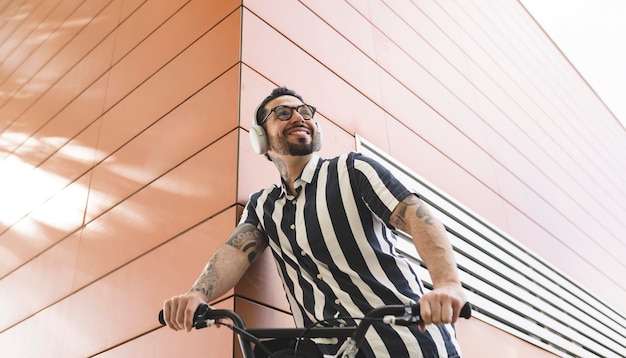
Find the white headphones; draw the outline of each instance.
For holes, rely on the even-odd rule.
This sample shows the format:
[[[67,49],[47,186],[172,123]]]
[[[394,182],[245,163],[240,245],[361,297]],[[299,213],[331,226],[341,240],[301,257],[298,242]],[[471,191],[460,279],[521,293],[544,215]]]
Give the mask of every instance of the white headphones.
[[[254,112],[254,116],[253,123],[250,130],[249,135],[250,141],[253,149],[255,153],[262,155],[266,154],[268,149],[268,142],[267,135],[263,127],[257,123],[257,113],[260,108],[260,104]],[[317,134],[318,140],[321,148],[321,139],[322,133],[321,128],[318,122],[315,122],[317,127]],[[316,151],[320,149],[317,147]]]
[[[263,155],[267,153],[268,147],[268,141],[266,133],[263,127],[257,123],[257,114],[260,109],[261,105],[258,105],[255,110],[254,113],[253,123],[250,130],[249,135],[252,147],[255,153]]]

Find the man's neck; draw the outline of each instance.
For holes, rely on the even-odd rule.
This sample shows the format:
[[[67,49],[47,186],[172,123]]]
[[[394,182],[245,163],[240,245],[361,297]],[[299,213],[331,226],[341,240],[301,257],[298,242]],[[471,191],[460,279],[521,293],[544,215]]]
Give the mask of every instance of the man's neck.
[[[301,174],[304,168],[313,155],[310,154],[305,156],[297,156],[283,155],[271,156],[273,162],[277,168],[287,188],[287,191],[291,194],[296,195],[294,182]]]

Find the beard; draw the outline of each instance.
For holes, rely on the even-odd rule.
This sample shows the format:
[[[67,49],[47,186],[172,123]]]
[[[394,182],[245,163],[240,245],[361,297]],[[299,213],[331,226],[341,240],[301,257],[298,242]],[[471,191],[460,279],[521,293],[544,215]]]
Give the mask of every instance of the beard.
[[[308,142],[303,138],[299,141],[295,143],[289,142],[284,134],[269,137],[270,148],[278,154],[282,155],[301,156],[305,156],[321,149],[321,138],[318,131],[312,134],[312,138],[311,142]]]

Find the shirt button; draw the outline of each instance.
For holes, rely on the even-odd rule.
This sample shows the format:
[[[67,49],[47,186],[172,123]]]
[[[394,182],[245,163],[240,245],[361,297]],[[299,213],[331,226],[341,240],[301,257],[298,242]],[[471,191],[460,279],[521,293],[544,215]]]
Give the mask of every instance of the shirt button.
[[[336,305],[338,305],[342,302],[337,298],[338,299],[334,299],[336,300],[334,301]]]
[[[290,227],[291,230],[294,230],[295,228],[295,224],[291,224]]]
[[[317,278],[320,280],[322,280],[322,275],[321,274],[317,274]]]
[[[301,256],[306,256],[306,253],[303,249],[301,252]]]

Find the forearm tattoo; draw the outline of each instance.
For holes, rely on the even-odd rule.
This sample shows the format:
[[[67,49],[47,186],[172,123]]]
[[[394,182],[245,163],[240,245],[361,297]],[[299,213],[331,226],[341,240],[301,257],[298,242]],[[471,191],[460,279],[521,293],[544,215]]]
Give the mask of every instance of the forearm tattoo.
[[[241,251],[245,254],[247,254],[249,262],[252,263],[256,257],[264,248],[264,240],[261,231],[257,228],[251,225],[243,225],[237,229],[229,239],[226,244],[231,246]]]
[[[246,255],[250,264],[256,257],[266,246],[261,231],[252,225],[247,224],[238,227],[226,243],[227,244],[241,251]],[[190,290],[202,293],[209,300],[211,300],[216,284],[220,279],[217,269],[221,254],[218,250],[211,258],[205,267],[203,271]]]
[[[209,261],[206,266],[199,278],[196,281],[190,291],[196,291],[202,293],[206,298],[210,300],[213,292],[215,282],[218,280],[218,275],[216,271],[216,267],[215,262],[217,261],[218,253],[216,253]]]
[[[390,223],[394,226],[401,228],[405,226],[406,222],[405,217],[406,219],[407,209],[411,206],[416,206],[415,216],[419,219],[424,221],[426,224],[431,225],[433,224],[433,218],[429,210],[417,196],[413,195],[409,195],[401,201],[395,211],[395,215],[392,216]]]

